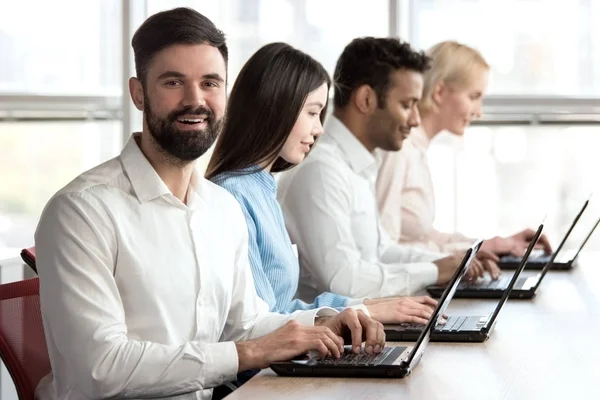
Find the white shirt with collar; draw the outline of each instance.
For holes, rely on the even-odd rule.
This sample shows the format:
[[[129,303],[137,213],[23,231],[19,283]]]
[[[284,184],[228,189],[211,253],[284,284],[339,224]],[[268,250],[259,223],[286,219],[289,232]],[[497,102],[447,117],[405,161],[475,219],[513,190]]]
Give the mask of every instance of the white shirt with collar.
[[[236,378],[239,360],[234,342],[259,337],[272,331],[293,318],[312,326],[315,315],[333,315],[336,311],[327,309],[300,312],[287,316],[269,313],[267,305],[256,294],[248,260],[247,231],[243,214],[236,200],[226,191],[203,178],[195,179],[188,191],[186,205],[174,197],[140,150],[134,135],[119,156],[81,175],[56,194],[45,208],[35,235],[37,262],[40,280],[40,300],[46,338],[53,372],[42,380],[36,391],[38,399],[79,400],[97,398],[134,398],[207,399],[211,397],[213,387]]]
[[[379,222],[374,190],[378,167],[377,159],[365,148],[340,120],[331,116],[325,126],[325,132],[313,150],[301,164],[281,175],[279,182],[278,199],[282,207],[287,228],[291,238],[298,246],[301,266],[301,278],[297,296],[304,299],[314,298],[317,293],[328,291],[351,297],[382,297],[412,294],[437,281],[437,267],[431,262],[445,255],[397,244],[390,240]]]

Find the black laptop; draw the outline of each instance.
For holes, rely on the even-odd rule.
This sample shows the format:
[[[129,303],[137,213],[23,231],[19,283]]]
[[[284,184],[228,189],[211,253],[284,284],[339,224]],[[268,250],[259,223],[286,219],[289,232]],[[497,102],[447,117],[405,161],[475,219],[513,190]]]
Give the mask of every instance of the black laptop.
[[[580,247],[579,250],[568,250],[564,251],[550,264],[550,268],[554,270],[568,270],[572,268],[577,256],[587,241],[587,238]],[[532,256],[529,260],[526,267],[529,270],[542,270],[552,256],[551,254],[545,254],[542,250],[541,254]],[[511,255],[505,255],[500,258],[498,265],[501,269],[516,269],[520,264],[522,257],[519,257]],[[589,203],[589,198],[584,204],[580,211],[577,215],[554,253],[559,253],[587,207]],[[588,237],[594,232],[595,225]]]
[[[485,278],[481,278],[475,281],[464,280],[460,283],[454,298],[489,298],[500,299],[508,287],[514,274],[512,271],[506,271],[496,280],[492,280],[488,273],[485,274]],[[526,271],[519,276],[509,295],[509,298],[524,299],[532,299],[555,258],[558,252],[554,252],[552,256],[543,269],[539,273],[534,273]],[[438,285],[427,287],[427,291],[434,297],[440,297],[446,286]]]
[[[390,378],[402,378],[410,374],[420,360],[428,343],[436,321],[442,316],[455,292],[460,281],[468,269],[470,264],[479,250],[482,241],[478,240],[466,253],[460,266],[457,270],[442,296],[428,323],[422,331],[413,347],[385,347],[381,353],[370,355],[363,350],[357,354],[352,353],[349,347],[345,347],[344,353],[338,360],[331,357],[322,358],[305,356],[289,361],[270,364],[271,369],[279,375],[288,376],[337,377],[367,377]]]
[[[539,226],[535,235],[529,245],[519,267],[514,274],[507,288],[504,292],[493,313],[486,316],[450,316],[446,323],[436,325],[430,337],[430,341],[443,342],[483,342],[488,339],[493,330],[499,314],[516,282],[518,277],[524,269],[532,251],[541,234],[543,228],[543,224]],[[412,323],[403,323],[394,325],[385,325],[386,340],[393,341],[413,341],[417,339],[421,333],[425,325]]]

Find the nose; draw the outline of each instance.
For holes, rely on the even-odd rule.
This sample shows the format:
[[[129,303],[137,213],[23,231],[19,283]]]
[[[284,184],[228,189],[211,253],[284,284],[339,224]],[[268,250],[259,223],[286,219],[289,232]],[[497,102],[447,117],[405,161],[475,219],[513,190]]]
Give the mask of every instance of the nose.
[[[421,122],[420,114],[417,106],[415,105],[414,105],[410,115],[409,118],[408,123],[411,128],[419,126]]]
[[[483,110],[482,109],[482,102],[480,101],[478,101],[474,108],[474,109],[472,114],[474,118],[480,118],[482,115]]]
[[[314,125],[313,129],[312,134],[315,138],[318,137],[323,134],[324,130],[323,126],[320,120],[318,120],[318,122]]]
[[[185,87],[184,96],[182,101],[182,105],[192,107],[205,106],[206,104],[203,91],[198,87],[194,85],[189,85]]]

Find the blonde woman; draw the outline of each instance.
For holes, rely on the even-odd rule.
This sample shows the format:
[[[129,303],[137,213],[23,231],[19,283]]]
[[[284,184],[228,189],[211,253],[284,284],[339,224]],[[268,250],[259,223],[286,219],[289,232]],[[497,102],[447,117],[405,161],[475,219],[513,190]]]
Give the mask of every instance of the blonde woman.
[[[471,245],[474,240],[462,234],[440,232],[433,228],[435,205],[434,193],[427,158],[427,152],[430,141],[440,132],[447,131],[455,135],[463,135],[472,120],[482,116],[482,96],[486,90],[490,66],[477,50],[453,41],[445,41],[435,45],[427,52],[432,61],[431,67],[424,75],[423,95],[418,105],[421,118],[420,126],[413,129],[401,152],[385,152],[376,185],[378,207],[383,225],[394,240],[404,243],[418,244],[437,251],[450,252],[462,250]],[[498,254],[523,255],[530,239],[534,236],[534,231],[527,229],[508,237],[495,237],[485,241],[481,249]],[[542,237],[539,242],[549,254],[552,250],[546,237]],[[499,275],[497,270],[491,275]]]

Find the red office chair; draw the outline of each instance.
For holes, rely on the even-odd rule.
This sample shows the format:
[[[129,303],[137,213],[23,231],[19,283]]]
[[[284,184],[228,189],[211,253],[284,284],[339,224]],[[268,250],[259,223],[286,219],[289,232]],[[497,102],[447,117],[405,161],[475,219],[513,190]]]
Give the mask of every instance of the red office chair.
[[[21,257],[26,264],[37,274],[36,262],[35,247],[35,246],[21,250]]]
[[[26,280],[0,285],[0,357],[6,366],[13,380],[20,400],[34,400],[34,392],[41,379],[51,371],[49,357],[42,322],[39,298],[39,278],[35,278]]]

